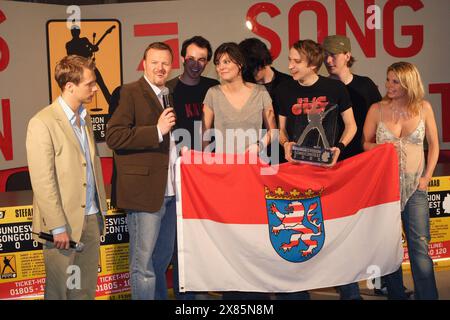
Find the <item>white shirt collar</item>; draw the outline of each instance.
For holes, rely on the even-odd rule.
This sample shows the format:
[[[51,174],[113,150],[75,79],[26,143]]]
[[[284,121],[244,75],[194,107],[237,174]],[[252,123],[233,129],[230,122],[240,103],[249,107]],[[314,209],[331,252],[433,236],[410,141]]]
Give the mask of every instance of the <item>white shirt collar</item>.
[[[161,91],[163,90],[161,89],[155,85],[151,83],[145,75],[144,76],[144,77],[147,82],[151,87],[152,89],[155,93],[157,97],[162,98]]]

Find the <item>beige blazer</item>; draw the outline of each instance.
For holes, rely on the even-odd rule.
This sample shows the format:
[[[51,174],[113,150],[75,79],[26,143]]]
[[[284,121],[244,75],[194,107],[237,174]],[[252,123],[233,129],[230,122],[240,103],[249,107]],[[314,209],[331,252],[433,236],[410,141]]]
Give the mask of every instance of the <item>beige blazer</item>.
[[[28,124],[26,143],[27,157],[33,193],[33,221],[32,226],[33,232],[49,232],[53,229],[64,226],[72,240],[78,242],[81,237],[85,214],[86,196],[86,177],[87,165],[82,149],[70,123],[60,104],[55,100],[51,105],[46,107],[35,115]],[[88,115],[85,120],[90,153],[97,193],[99,209],[103,212],[107,212],[107,206],[100,160],[94,138],[90,118]],[[40,239],[33,235],[34,239],[41,242],[46,242]]]

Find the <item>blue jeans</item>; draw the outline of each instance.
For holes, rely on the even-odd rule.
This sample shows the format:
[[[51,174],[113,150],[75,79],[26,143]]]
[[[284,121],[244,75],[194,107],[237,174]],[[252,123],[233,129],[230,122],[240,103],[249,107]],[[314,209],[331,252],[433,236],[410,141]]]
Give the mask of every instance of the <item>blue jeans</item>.
[[[278,300],[310,300],[310,295],[308,291],[297,291],[299,292],[283,293],[275,293],[275,299]]]
[[[343,300],[362,300],[360,293],[358,282],[354,282],[356,283],[351,283],[337,287],[340,295],[340,299]]]
[[[130,239],[129,244],[129,265],[131,284],[131,292],[133,300],[142,300],[167,299],[166,270],[170,263],[173,254],[175,235],[176,218],[175,201],[175,197],[165,197],[163,204],[159,211],[153,213],[145,212],[127,211],[127,221]]]
[[[432,259],[428,256],[428,244],[430,240],[429,211],[427,195],[427,191],[416,190],[407,202],[402,215],[402,220],[407,242],[412,275],[414,284],[415,299],[426,300],[431,300],[438,299],[438,293],[435,279]],[[389,298],[398,299],[404,299],[403,281],[401,279],[401,266],[400,269],[386,277]]]

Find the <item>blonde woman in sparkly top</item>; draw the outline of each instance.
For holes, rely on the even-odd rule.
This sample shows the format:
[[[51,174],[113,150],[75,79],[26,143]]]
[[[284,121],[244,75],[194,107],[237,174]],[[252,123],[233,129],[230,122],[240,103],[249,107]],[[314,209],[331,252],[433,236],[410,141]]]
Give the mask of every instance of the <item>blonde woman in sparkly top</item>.
[[[427,186],[433,174],[439,155],[439,146],[437,128],[433,111],[429,102],[424,99],[424,90],[420,75],[417,69],[413,64],[406,62],[398,62],[393,64],[387,69],[386,94],[382,101],[371,106],[366,119],[363,132],[363,146],[365,150],[370,150],[379,144],[390,143],[395,145],[399,158],[400,174],[401,216],[408,246],[408,250],[414,283],[416,299],[438,299],[432,259],[428,256],[428,244],[430,240],[429,221],[429,212],[427,194]],[[388,289],[388,297],[394,299],[402,299],[406,298],[403,288],[401,266],[398,271],[385,277]],[[428,155],[425,162],[423,144],[425,136],[428,144]]]

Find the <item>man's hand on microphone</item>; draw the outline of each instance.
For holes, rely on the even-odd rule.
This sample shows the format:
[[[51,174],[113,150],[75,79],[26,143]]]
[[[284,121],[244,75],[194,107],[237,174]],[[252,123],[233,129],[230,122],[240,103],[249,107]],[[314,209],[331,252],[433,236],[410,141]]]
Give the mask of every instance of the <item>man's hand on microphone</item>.
[[[64,249],[68,250],[70,247],[70,240],[69,236],[67,232],[63,232],[52,236],[54,240],[55,241],[53,241],[56,248],[59,249]]]
[[[168,108],[164,109],[158,120],[157,126],[161,132],[162,135],[166,135],[175,124],[176,120],[175,113],[174,114],[173,108]]]

